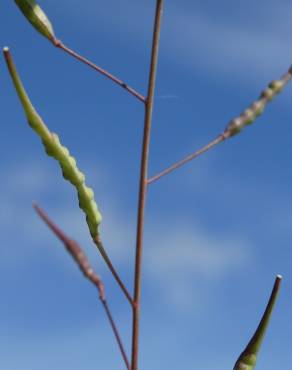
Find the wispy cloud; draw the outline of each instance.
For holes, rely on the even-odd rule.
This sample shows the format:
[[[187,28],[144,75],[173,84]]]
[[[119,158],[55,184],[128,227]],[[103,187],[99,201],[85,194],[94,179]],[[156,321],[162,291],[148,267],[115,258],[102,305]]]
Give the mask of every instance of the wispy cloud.
[[[150,246],[145,253],[146,254],[145,267],[150,278],[160,287],[165,299],[170,303],[183,309],[189,309],[198,304],[197,295],[193,296],[195,282],[200,281],[201,286],[209,285],[219,280],[228,278],[236,271],[245,267],[253,263],[252,250],[252,246],[250,242],[240,235],[233,236],[227,233],[221,234],[217,234],[197,224],[185,225],[175,224],[173,228],[170,230],[163,227],[151,236],[151,240],[146,243]],[[204,297],[203,290],[196,286],[197,293]],[[201,301],[204,301],[201,296]]]
[[[145,254],[145,271],[154,284],[159,284],[163,289],[166,299],[187,306],[190,295],[192,282],[198,277],[208,282],[226,277],[235,269],[242,267],[250,261],[250,243],[237,235],[233,236],[228,233],[216,235],[210,230],[205,228],[198,223],[183,225],[176,224],[174,229],[170,230],[151,222],[151,233],[146,233],[146,242],[149,246]],[[35,215],[33,211],[28,209],[31,203],[31,199],[41,198],[56,190],[52,188],[52,181],[45,165],[40,167],[37,160],[30,163],[20,163],[22,170],[17,168],[7,171],[5,188],[11,190],[2,192],[1,201],[2,205],[1,222],[4,231],[2,235],[3,239],[18,244],[14,239],[16,235],[21,237],[29,247],[22,248],[15,253],[15,248],[1,248],[1,259],[3,263],[16,263],[15,256],[19,256],[18,263],[30,263],[30,258],[40,252],[39,245],[46,245],[55,239],[50,232]],[[135,225],[126,210],[121,209],[118,203],[114,202],[115,196],[110,190],[99,186],[98,198],[102,199],[106,205],[104,217],[106,221],[102,227],[103,237],[107,248],[116,263],[125,268],[133,255]],[[57,185],[58,197],[48,203],[48,212],[65,231],[86,247],[86,253],[95,261],[96,252],[95,248],[87,248],[91,244],[84,218],[76,204],[75,194],[70,194],[66,183],[64,187]],[[50,248],[51,253],[55,255],[59,254],[58,247],[54,251]],[[58,258],[60,262],[66,257],[63,253]],[[20,186],[24,177],[26,181],[25,186]],[[27,172],[31,173],[31,178],[27,179]],[[104,268],[102,263],[99,268]],[[14,221],[17,214],[17,222]],[[22,198],[20,202],[15,201]]]
[[[288,1],[281,2],[281,7],[271,1],[263,3],[252,3],[254,16],[247,18],[250,13],[250,9],[247,5],[231,17],[223,12],[218,15],[215,7],[204,7],[187,2],[183,7],[179,4],[167,4],[163,27],[162,48],[166,53],[162,57],[186,69],[189,73],[201,71],[211,77],[222,78],[229,76],[230,81],[251,84],[273,76],[277,78],[279,73],[285,72],[292,59],[292,52],[289,34],[291,5]],[[110,4],[101,8],[93,3],[88,5],[83,11],[83,17],[81,17],[77,6],[66,4],[67,15],[76,16],[75,20],[92,31],[105,32],[114,39],[118,36],[120,43],[129,42],[135,43],[135,49],[145,48],[145,42],[149,41],[151,30],[154,7],[150,7],[147,1],[134,2],[126,1],[119,11],[119,16],[106,17]],[[130,8],[131,12],[123,10]],[[84,16],[89,21],[84,22]]]
[[[173,26],[169,27],[171,43],[170,57],[178,62],[183,63],[190,69],[199,67],[203,70],[208,70],[209,75],[220,73],[229,75],[231,79],[244,81],[248,75],[250,83],[259,78],[288,67],[292,57],[292,51],[290,46],[289,35],[286,30],[289,19],[285,25],[285,19],[278,9],[276,11],[274,5],[267,3],[264,8],[259,4],[260,9],[258,21],[254,18],[247,24],[245,17],[240,18],[240,14],[236,14],[233,18],[215,17],[211,10],[203,12],[200,8],[189,11],[180,7],[169,18],[169,22]],[[279,27],[278,17],[282,20]],[[255,3],[252,8],[258,8]]]

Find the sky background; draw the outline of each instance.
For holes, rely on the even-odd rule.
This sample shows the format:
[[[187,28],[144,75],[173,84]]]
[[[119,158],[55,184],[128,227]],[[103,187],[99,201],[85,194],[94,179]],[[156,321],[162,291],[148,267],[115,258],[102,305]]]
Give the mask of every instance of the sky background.
[[[145,232],[141,335],[140,370],[182,369],[219,370],[231,369],[257,325],[266,304],[276,273],[284,276],[281,294],[256,369],[287,368],[290,361],[292,330],[292,249],[291,155],[292,85],[288,87],[267,109],[265,114],[241,134],[220,145],[202,157],[149,187]],[[125,368],[94,289],[83,277],[58,241],[38,218],[31,207],[36,200],[66,232],[83,246],[94,267],[104,280],[109,301],[128,350],[130,346],[131,318],[130,309],[90,240],[84,217],[77,205],[75,190],[62,179],[57,163],[45,156],[39,140],[27,124],[2,58],[0,64],[1,127],[0,164],[1,176],[0,191],[0,367],[4,370],[81,370],[115,370]],[[256,98],[269,81],[284,74],[292,63],[291,26],[292,3],[287,0],[201,1],[165,0],[152,136],[149,173],[153,175],[205,144],[222,132],[229,120],[236,116]],[[3,0],[0,5],[0,45],[10,47],[20,74],[33,103],[51,130],[59,134],[63,142],[78,160],[79,167],[86,173],[88,185],[93,187],[103,218],[101,233],[108,252],[130,290],[132,285],[139,164],[144,106],[123,90],[55,48],[35,31],[23,17],[13,1]],[[56,35],[67,45],[123,79],[142,93],[146,94],[155,0],[109,0],[105,1],[43,0],[41,4],[53,24]]]

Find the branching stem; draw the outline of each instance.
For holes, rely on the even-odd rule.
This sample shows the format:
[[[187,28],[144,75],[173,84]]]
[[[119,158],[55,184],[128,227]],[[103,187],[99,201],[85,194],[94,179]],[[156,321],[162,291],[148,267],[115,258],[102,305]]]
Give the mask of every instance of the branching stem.
[[[278,80],[271,81],[265,89],[261,93],[257,100],[256,100],[238,116],[231,120],[222,134],[208,144],[192,154],[177,162],[158,174],[148,179],[148,184],[150,184],[180,167],[199,156],[223,141],[238,134],[247,126],[251,124],[261,115],[268,104],[270,102],[281,92],[292,79],[292,67],[290,67],[288,71]]]
[[[139,336],[140,308],[141,286],[142,258],[143,237],[144,221],[147,187],[149,151],[152,117],[157,67],[159,43],[163,4],[163,0],[157,0],[156,5],[156,12],[155,16],[153,36],[150,68],[147,99],[145,106],[145,111],[144,128],[141,160],[140,175],[139,194],[137,223],[136,246],[135,271],[134,286],[133,324],[132,339],[132,357],[131,370],[138,370]]]

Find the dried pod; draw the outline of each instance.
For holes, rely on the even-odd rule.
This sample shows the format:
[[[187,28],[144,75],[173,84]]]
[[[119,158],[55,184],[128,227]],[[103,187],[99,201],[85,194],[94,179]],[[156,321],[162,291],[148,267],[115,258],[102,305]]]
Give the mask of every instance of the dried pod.
[[[55,38],[54,32],[51,23],[46,15],[37,3],[33,0],[15,0],[16,5],[17,4],[21,11],[27,19],[33,26],[37,31],[50,40],[54,42]]]
[[[4,48],[4,53],[10,74],[19,97],[24,109],[29,124],[32,128],[40,137],[44,146],[46,153],[58,161],[63,173],[63,177],[71,183],[76,188],[78,196],[80,208],[84,211],[89,229],[92,237],[94,238],[98,236],[98,227],[102,218],[94,198],[94,191],[85,184],[85,175],[78,169],[75,158],[71,156],[69,150],[61,144],[58,136],[50,131],[36,111],[31,103],[27,94],[18,75],[10,54],[8,48]]]

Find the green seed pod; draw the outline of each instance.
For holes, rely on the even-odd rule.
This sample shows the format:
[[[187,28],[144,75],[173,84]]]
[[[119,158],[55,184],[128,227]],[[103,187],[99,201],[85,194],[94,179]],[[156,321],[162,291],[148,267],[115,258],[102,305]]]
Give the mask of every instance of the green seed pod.
[[[46,15],[37,3],[33,0],[15,0],[16,5],[17,4],[21,11],[27,19],[33,26],[40,33],[51,41],[55,41],[55,37],[52,25]]]
[[[267,87],[261,94],[260,98],[263,99],[267,99],[267,101],[271,101],[275,95],[275,94],[274,90],[269,87]]]
[[[246,125],[250,124],[255,120],[255,116],[254,112],[251,108],[247,108],[242,114],[242,116],[244,119]]]
[[[281,92],[285,85],[283,81],[279,80],[275,80],[273,81],[269,84],[269,88],[271,89],[277,94]]]
[[[262,114],[267,104],[279,93],[280,93],[287,84],[292,78],[292,68],[291,66],[287,73],[283,75],[281,79],[270,82],[267,88],[263,90],[258,99],[253,103],[243,112],[237,117],[229,122],[229,123],[225,129],[224,134],[228,137],[234,136],[240,132],[246,126],[254,122],[258,116]]]
[[[233,136],[237,134],[244,128],[245,124],[244,118],[242,117],[238,117],[232,120],[231,120],[227,127],[226,126],[225,132],[227,132],[231,135],[229,136]]]
[[[252,337],[244,351],[240,355],[235,365],[233,370],[252,370],[256,367],[257,356],[259,351],[272,315],[273,309],[275,305],[279,290],[282,278],[279,274],[275,280],[274,286],[268,303],[265,311],[258,327],[256,331]]]
[[[255,101],[251,106],[252,111],[253,110],[255,118],[256,118],[263,113],[264,108],[265,106],[263,102],[258,100],[259,101]]]
[[[58,135],[51,133],[33,107],[19,77],[8,48],[4,48],[4,53],[10,74],[19,97],[27,117],[29,124],[32,128],[40,137],[44,146],[46,153],[58,161],[63,173],[63,177],[74,185],[77,191],[79,201],[79,205],[86,215],[86,220],[92,237],[95,238],[98,236],[98,227],[102,218],[94,198],[94,191],[85,184],[85,175],[78,169],[75,158],[71,156],[69,150],[61,144]]]

